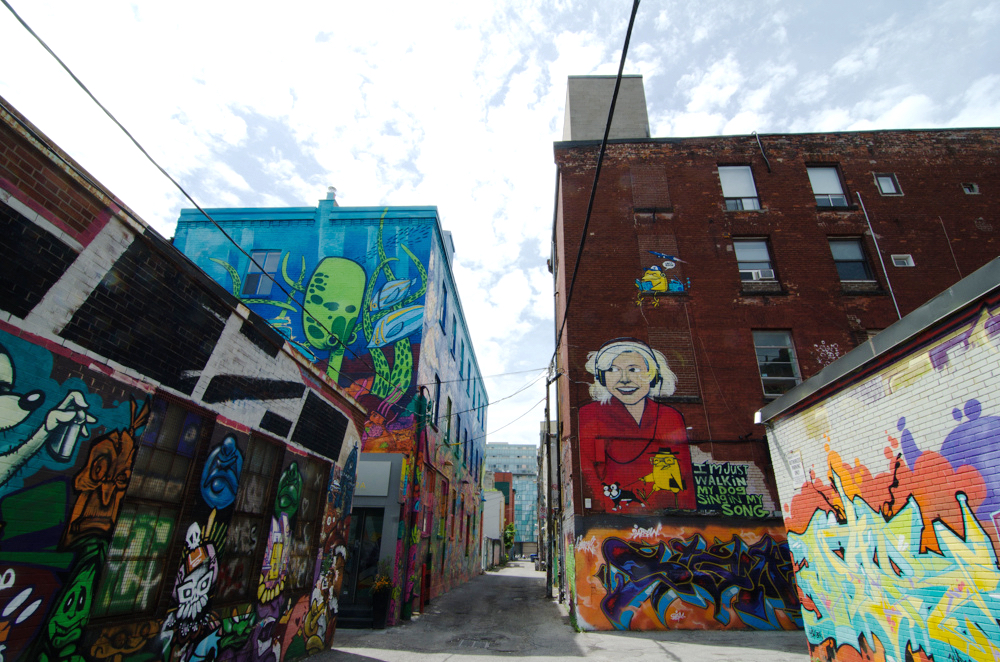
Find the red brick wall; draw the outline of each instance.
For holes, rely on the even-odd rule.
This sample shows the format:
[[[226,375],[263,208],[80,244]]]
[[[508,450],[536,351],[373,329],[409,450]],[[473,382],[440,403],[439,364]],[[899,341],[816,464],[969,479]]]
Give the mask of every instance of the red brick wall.
[[[692,345],[672,348],[696,362],[698,401],[672,404],[683,413],[691,440],[762,438],[764,428],[751,425],[753,413],[765,404],[755,358],[751,329],[790,329],[803,378],[820,370],[834,345],[844,354],[866,329],[883,329],[898,319],[857,196],[860,192],[879,242],[902,315],[999,254],[1000,223],[989,208],[996,205],[1000,179],[996,165],[1000,132],[993,130],[945,130],[761,136],[771,169],[769,173],[754,137],[672,139],[611,144],[606,156],[564,338],[570,409],[563,418],[575,424],[576,408],[590,401],[586,386],[594,380],[583,368],[588,354],[613,337],[631,336],[652,344],[655,338],[690,336]],[[555,148],[561,188],[556,221],[558,312],[576,261],[598,150],[596,143],[559,143]],[[752,296],[742,292],[732,244],[733,237],[768,237],[782,292]],[[861,237],[882,292],[868,295],[844,294],[831,256],[827,237]],[[639,306],[635,282],[656,259],[641,248],[652,241],[673,243],[683,263],[677,266],[691,287],[685,295],[647,297]],[[726,212],[717,171],[719,165],[751,165],[762,211]],[[849,211],[818,211],[805,166],[823,163],[839,165],[852,205]],[[881,196],[873,180],[873,172],[896,173],[903,196]],[[889,254],[912,254],[915,268],[892,268]],[[977,183],[981,194],[968,196],[961,188],[963,182]],[[690,365],[677,373],[692,374]]]

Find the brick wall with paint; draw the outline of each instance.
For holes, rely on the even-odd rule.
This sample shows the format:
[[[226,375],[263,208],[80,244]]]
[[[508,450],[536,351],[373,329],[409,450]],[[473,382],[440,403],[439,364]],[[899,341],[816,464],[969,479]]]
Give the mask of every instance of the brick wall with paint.
[[[989,129],[656,138],[643,131],[609,141],[592,199],[600,142],[591,135],[554,144],[558,172],[552,258],[557,325],[566,319],[557,351],[559,439],[571,449],[564,493],[573,500],[571,542],[595,519],[622,538],[636,522],[641,530],[689,519],[730,528],[734,536],[766,526],[781,531],[778,491],[762,425],[754,424],[754,414],[798,382],[816,374],[879,331],[925,302],[930,293],[952,285],[1000,254],[994,219],[1000,186],[1000,131]],[[668,621],[649,616],[658,609],[650,602],[632,604],[636,618],[610,618],[598,609],[582,618],[585,595],[573,596],[577,587],[606,590],[589,580],[577,554],[577,573],[568,587],[580,620],[594,627],[687,627],[677,598]],[[646,101],[622,88],[618,103],[634,109]],[[733,627],[715,618],[690,622],[690,627]],[[587,77],[571,77],[569,90],[587,85]],[[744,627],[770,626],[770,621],[747,619]]]
[[[336,626],[338,593],[346,559],[345,540],[364,410],[262,321],[216,285],[105,190],[23,118],[0,99],[0,363],[0,627],[4,660],[297,659],[330,647]]]
[[[794,391],[764,410],[802,606],[806,633],[813,656],[833,660],[995,660],[1000,654],[1000,609],[996,597],[1000,579],[997,561],[1000,550],[1000,410],[998,362],[1000,355],[1000,264],[996,260],[872,340],[872,351],[848,356],[831,366],[831,375],[797,395]]]

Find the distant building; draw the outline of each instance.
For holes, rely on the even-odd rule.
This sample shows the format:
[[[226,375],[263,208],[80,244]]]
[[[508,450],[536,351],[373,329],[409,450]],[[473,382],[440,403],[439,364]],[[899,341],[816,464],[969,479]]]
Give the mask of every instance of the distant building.
[[[370,586],[379,564],[392,570],[399,591],[391,606],[390,624],[419,610],[425,602],[480,572],[481,507],[480,482],[488,401],[452,271],[454,247],[434,207],[339,207],[332,193],[312,207],[206,210],[240,245],[235,248],[212,222],[196,210],[182,210],[173,242],[181,251],[283,336],[370,413],[363,425],[358,489],[350,543],[368,551],[349,567],[339,604],[344,619],[351,615],[360,626],[370,613]],[[267,423],[281,428],[280,419]]]
[[[485,447],[485,465],[487,471],[512,473],[515,493],[514,506],[514,521],[517,532],[515,543],[515,551],[519,554],[536,554],[539,536],[538,525],[538,489],[537,485],[538,467],[538,446],[531,444],[488,443]]]
[[[748,628],[799,628],[802,617],[775,478],[764,427],[753,423],[755,412],[1000,254],[1000,168],[1000,129],[952,129],[675,138],[650,138],[640,77],[627,77],[614,114],[623,118],[608,144],[588,223],[588,211],[610,98],[608,77],[570,77],[565,141],[554,144],[557,175],[552,261],[557,326],[567,319],[557,345],[559,465],[563,502],[558,504],[560,560],[577,623],[585,629]],[[697,573],[704,564],[717,564],[733,574]]]

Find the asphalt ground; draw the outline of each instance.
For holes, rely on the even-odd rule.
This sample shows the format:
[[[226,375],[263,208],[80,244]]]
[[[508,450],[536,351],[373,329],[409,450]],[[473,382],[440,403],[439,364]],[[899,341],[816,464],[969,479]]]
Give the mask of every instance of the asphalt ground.
[[[538,662],[592,660],[682,662],[724,661],[759,662],[809,662],[804,632],[734,631],[574,632],[565,606],[545,596],[545,573],[535,571],[532,562],[515,562],[497,572],[487,572],[435,599],[423,614],[415,616],[412,621],[383,630],[336,629],[332,650],[308,658],[317,662],[362,662],[376,660],[391,662],[473,662],[505,658],[514,660],[544,658]]]

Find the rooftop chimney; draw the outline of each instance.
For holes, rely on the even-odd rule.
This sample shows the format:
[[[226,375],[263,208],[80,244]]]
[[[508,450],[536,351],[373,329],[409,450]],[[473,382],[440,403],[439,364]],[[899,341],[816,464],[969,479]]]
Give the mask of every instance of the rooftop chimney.
[[[615,75],[603,76],[569,76],[568,82],[563,135],[562,141],[603,140],[616,80]],[[609,139],[645,139],[650,137],[648,118],[643,83],[641,75],[624,75],[622,79],[616,103]]]

